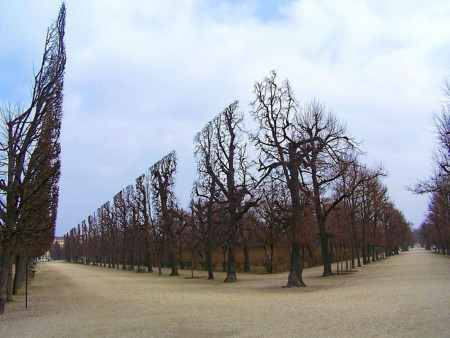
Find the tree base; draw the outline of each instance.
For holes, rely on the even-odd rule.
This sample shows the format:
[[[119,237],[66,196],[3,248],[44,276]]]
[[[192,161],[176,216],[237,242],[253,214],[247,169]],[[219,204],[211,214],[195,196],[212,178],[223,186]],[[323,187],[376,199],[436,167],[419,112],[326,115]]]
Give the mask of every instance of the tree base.
[[[307,287],[307,285],[302,281],[288,281],[287,285],[283,286],[283,288],[287,288],[302,287]]]
[[[303,281],[301,274],[294,271],[292,271],[289,273],[287,285],[283,287],[285,288],[300,287],[307,287],[307,286]]]
[[[228,273],[224,281],[226,283],[230,283],[235,282],[237,281],[236,274],[234,273]]]

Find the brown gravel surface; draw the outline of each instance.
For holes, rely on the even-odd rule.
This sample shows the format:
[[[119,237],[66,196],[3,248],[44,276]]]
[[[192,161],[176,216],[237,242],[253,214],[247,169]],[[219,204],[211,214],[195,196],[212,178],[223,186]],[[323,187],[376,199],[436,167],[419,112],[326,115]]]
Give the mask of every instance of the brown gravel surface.
[[[195,272],[196,278],[190,279],[190,271],[182,271],[182,276],[177,277],[160,276],[156,274],[138,273],[59,262],[38,263],[36,276],[29,287],[29,308],[25,309],[23,296],[17,296],[14,303],[8,304],[4,315],[0,316],[0,337],[205,337],[209,336],[276,337],[372,336],[377,337],[450,337],[450,259],[421,249],[414,250],[360,268],[349,274],[322,278],[320,267],[303,271],[308,288],[294,289],[281,288],[287,282],[287,274],[262,275],[254,274],[238,274],[239,282],[231,284],[222,283],[223,275],[217,272],[215,281],[206,281],[204,272]]]

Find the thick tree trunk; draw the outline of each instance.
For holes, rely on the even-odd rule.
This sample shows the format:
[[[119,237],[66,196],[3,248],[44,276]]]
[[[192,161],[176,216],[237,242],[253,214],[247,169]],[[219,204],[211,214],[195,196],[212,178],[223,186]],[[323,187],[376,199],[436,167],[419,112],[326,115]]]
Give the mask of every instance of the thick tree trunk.
[[[171,272],[170,276],[177,276],[179,275],[178,270],[178,268],[176,260],[175,254],[171,249],[169,252],[169,263],[171,268]]]
[[[13,266],[14,265],[10,264],[8,269],[8,273],[6,289],[6,300],[7,302],[11,302],[13,301],[12,297],[13,281]],[[14,259],[13,257],[12,262]]]
[[[227,271],[227,275],[224,281],[225,282],[233,282],[237,281],[235,269],[235,249],[233,246],[228,248],[228,260]]]
[[[212,260],[212,251],[210,247],[208,247],[205,251],[206,269],[207,267],[208,275],[208,280],[214,280],[214,276]]]
[[[0,315],[4,313],[6,301],[6,296],[7,282],[9,270],[9,267],[11,263],[11,250],[8,246],[4,246],[0,260],[0,265],[1,269],[0,274]]]
[[[302,260],[300,256],[301,244],[299,243],[292,243],[291,246],[290,267],[290,271],[288,277],[288,284],[284,287],[306,287],[306,285],[303,281],[302,276],[302,271],[303,269],[302,264]]]
[[[16,257],[15,268],[15,273],[13,285],[13,292],[12,290],[13,295],[17,295],[18,291],[21,287],[24,278],[24,274],[26,270],[26,263],[25,256],[20,254],[19,253]]]
[[[332,274],[331,263],[331,259],[329,247],[329,239],[328,235],[325,231],[321,231],[320,234],[321,243],[322,255],[323,267],[324,265],[323,277],[331,276]]]

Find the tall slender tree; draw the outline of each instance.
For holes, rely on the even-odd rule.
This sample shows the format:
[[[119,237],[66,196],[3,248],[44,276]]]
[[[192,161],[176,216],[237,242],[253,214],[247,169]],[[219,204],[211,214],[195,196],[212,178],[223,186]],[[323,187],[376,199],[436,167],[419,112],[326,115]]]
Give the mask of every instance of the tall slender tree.
[[[208,172],[208,168],[214,172],[218,172],[218,167],[219,163],[216,158],[217,152],[214,151],[215,129],[211,121],[194,137],[195,156],[197,160],[197,179],[194,183],[192,194],[191,210],[195,215],[196,221],[191,224],[197,228],[196,234],[200,235],[200,240],[203,244],[205,252],[206,267],[208,272],[208,280],[214,279],[212,256],[213,245],[215,236],[214,229],[217,224],[214,224],[214,211],[218,208],[214,208],[219,198],[220,200],[220,192],[215,181]]]
[[[236,281],[235,260],[235,253],[239,238],[239,223],[247,212],[257,204],[254,192],[255,183],[249,172],[249,164],[246,157],[246,145],[243,139],[243,114],[238,112],[238,103],[236,100],[204,128],[203,133],[210,133],[210,143],[201,144],[197,141],[203,136],[198,134],[196,147],[199,160],[199,171],[207,174],[210,180],[209,185],[210,189],[217,189],[217,193],[208,192],[210,197],[214,196],[215,202],[226,207],[227,217],[223,221],[224,248],[228,251],[227,274],[224,282],[231,282]]]
[[[63,82],[66,59],[64,43],[65,15],[65,6],[63,2],[56,22],[48,29],[41,65],[34,78],[31,102],[26,110],[14,112],[3,110],[3,134],[0,143],[0,194],[1,244],[2,252],[0,262],[1,266],[0,281],[0,314],[4,313],[7,276],[13,257],[20,249],[22,239],[27,239],[41,236],[46,232],[48,238],[52,238],[56,217],[56,209],[58,197],[58,184],[60,172],[59,153],[59,135],[62,113],[62,100]],[[25,208],[32,209],[28,204],[39,203],[36,196],[44,194],[44,189],[47,203],[46,214],[49,221],[45,226],[36,227],[30,223],[21,222]],[[48,248],[52,245],[49,239]]]
[[[177,237],[179,234],[179,229],[177,229],[175,219],[178,216],[177,213],[176,199],[174,193],[174,180],[176,171],[177,161],[175,152],[173,151],[161,159],[150,168],[152,189],[152,199],[154,206],[154,211],[161,227],[161,231],[163,235],[167,240],[167,245],[169,256],[169,264],[171,268],[171,276],[178,276],[177,247]]]

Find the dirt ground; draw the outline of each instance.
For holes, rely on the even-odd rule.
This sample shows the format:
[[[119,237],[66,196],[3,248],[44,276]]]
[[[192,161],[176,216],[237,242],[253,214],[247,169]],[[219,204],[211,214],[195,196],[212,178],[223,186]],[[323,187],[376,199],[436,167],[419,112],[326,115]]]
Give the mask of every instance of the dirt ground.
[[[38,263],[36,276],[29,288],[28,309],[25,308],[25,296],[17,296],[14,303],[8,304],[4,315],[0,316],[0,337],[217,337],[233,336],[246,337],[296,337],[300,336],[315,337],[331,336],[448,337],[450,332],[450,259],[421,249],[414,250],[357,269],[354,273],[321,278],[321,267],[303,271],[308,288],[294,289],[281,288],[287,282],[287,274],[238,274],[238,283],[223,284],[223,274],[216,273],[216,281],[207,281],[203,272],[195,272],[196,278],[190,279],[190,271],[182,271],[182,277],[168,277],[168,271],[162,276],[124,271],[59,262]]]

